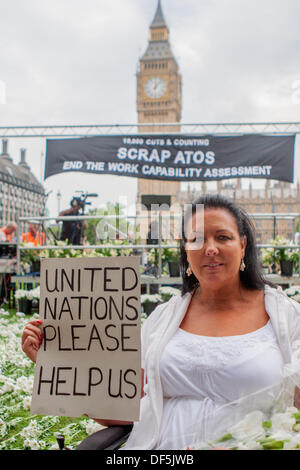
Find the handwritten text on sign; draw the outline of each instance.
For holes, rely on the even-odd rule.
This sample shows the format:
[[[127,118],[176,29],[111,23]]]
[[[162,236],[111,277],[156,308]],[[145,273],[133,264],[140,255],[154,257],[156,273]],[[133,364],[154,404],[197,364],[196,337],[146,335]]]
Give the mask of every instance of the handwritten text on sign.
[[[43,343],[38,353],[35,374],[33,397],[31,409],[31,413],[72,416],[76,417],[84,414],[96,418],[124,420],[139,420],[140,384],[140,298],[139,257],[109,257],[104,258],[48,259],[41,261],[41,283],[40,316],[43,322]]]

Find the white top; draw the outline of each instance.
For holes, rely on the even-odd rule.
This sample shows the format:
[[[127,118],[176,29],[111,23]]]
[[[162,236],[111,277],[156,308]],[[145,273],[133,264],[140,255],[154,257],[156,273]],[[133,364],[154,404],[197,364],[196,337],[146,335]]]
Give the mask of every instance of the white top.
[[[125,448],[132,450],[147,449],[151,450],[157,448],[161,434],[161,428],[165,402],[160,374],[160,361],[163,353],[168,344],[177,332],[186,313],[192,297],[189,292],[183,296],[174,296],[168,302],[157,307],[143,324],[142,331],[142,366],[148,383],[143,385],[145,394],[141,401],[140,420],[135,423]],[[274,289],[265,285],[265,308],[276,336],[284,364],[283,381],[285,388],[285,393],[281,401],[284,406],[293,406],[295,383],[300,388],[300,304],[287,297],[281,288]],[[226,419],[235,415],[236,422],[243,418],[245,414],[257,408],[257,399],[253,402],[251,394],[249,399],[242,399],[234,409],[230,406],[229,412],[226,413],[226,404],[224,413],[219,409],[218,414],[222,416],[221,422],[226,428]],[[264,397],[269,407],[272,400],[269,390],[263,388],[258,393],[259,397]],[[225,340],[218,338],[211,341],[217,342]],[[259,360],[257,366],[260,367]]]
[[[274,331],[269,321],[264,327],[247,334],[223,337],[210,337],[193,334],[180,329],[168,343],[162,355],[160,363],[160,371],[164,400],[163,414],[159,440],[156,449],[183,449],[188,445],[192,445],[195,441],[202,442],[209,440],[210,428],[214,430],[219,423],[218,407],[234,401],[252,392],[279,383],[282,377],[283,361]]]

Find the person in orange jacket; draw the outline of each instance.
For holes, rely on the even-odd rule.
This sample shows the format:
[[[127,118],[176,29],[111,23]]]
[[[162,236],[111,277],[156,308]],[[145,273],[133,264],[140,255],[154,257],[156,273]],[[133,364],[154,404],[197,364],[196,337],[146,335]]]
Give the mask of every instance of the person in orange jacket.
[[[17,224],[14,222],[8,222],[6,226],[4,228],[0,228],[0,242],[14,242],[15,240],[14,234],[15,234],[17,228]]]
[[[38,224],[33,223],[29,223],[28,232],[22,234],[22,241],[25,243],[32,243],[35,245],[33,246],[43,245],[45,242],[45,233],[43,232],[39,233],[38,228]]]

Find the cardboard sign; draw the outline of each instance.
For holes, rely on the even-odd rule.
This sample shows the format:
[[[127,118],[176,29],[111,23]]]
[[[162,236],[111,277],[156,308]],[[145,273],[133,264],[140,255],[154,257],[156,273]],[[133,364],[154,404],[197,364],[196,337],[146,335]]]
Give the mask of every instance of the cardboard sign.
[[[92,418],[138,421],[139,415],[141,384],[140,334],[140,294],[139,257],[107,257],[101,258],[47,259],[41,260],[41,280],[40,315],[44,339],[37,356],[31,412],[35,414],[79,417],[85,414]]]

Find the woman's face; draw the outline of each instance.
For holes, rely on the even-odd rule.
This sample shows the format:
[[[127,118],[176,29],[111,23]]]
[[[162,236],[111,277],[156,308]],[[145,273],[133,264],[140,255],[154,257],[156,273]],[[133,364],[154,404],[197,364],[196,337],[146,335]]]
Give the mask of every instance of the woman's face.
[[[196,239],[191,230],[195,229],[197,222],[196,218],[198,214],[193,215],[187,234],[187,241],[189,242],[186,247],[187,258],[193,273],[198,280],[201,286],[206,285],[212,288],[217,288],[225,285],[231,281],[237,281],[239,278],[239,272],[241,261],[244,258],[246,245],[246,237],[241,240],[235,220],[231,213],[225,209],[217,208],[204,209],[204,229],[203,233],[204,237],[202,247],[196,244],[196,249],[187,249],[193,247],[192,243]]]

